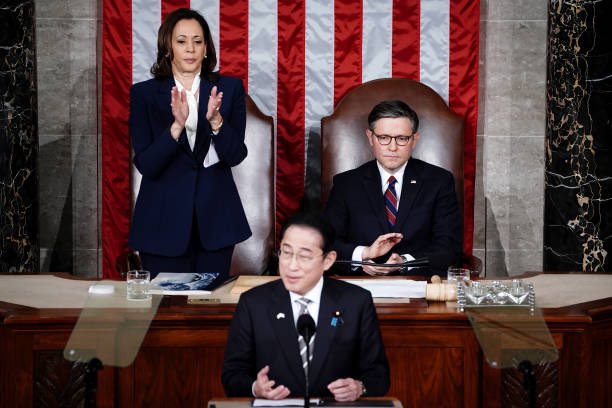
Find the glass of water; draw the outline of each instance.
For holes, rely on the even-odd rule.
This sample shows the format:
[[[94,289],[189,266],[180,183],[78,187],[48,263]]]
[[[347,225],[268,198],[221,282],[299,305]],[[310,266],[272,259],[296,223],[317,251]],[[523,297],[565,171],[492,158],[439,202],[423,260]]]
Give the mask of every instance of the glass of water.
[[[150,272],[143,270],[131,270],[127,272],[127,300],[147,300],[151,298],[150,289]]]

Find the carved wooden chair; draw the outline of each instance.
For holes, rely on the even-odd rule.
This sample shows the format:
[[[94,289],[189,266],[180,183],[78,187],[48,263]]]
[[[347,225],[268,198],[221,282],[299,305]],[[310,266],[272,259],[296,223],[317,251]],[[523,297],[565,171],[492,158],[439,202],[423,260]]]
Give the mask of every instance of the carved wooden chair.
[[[331,115],[323,118],[321,122],[321,195],[322,203],[326,203],[331,189],[333,176],[341,172],[352,169],[374,158],[365,135],[368,114],[377,103],[384,100],[402,100],[415,110],[419,117],[419,130],[421,137],[413,153],[414,157],[449,170],[454,176],[456,190],[461,214],[463,213],[463,121],[459,116],[450,111],[444,100],[431,88],[417,81],[401,78],[390,78],[370,81],[355,87],[342,98]],[[478,258],[471,256],[464,256],[461,263],[481,273],[483,264]]]
[[[253,234],[248,240],[236,245],[230,270],[230,275],[266,273],[273,258],[273,253],[275,242],[275,167],[276,159],[275,150],[274,125],[273,118],[262,113],[248,94],[246,100],[246,136],[245,140],[248,150],[248,156],[242,163],[231,169]]]

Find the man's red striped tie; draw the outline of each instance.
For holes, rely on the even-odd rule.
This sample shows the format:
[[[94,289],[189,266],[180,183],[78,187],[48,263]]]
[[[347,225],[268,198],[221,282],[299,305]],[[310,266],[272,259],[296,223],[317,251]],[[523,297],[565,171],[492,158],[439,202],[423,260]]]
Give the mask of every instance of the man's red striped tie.
[[[395,189],[395,184],[397,181],[394,176],[390,176],[388,182],[388,187],[386,191],[384,196],[386,209],[387,219],[390,226],[392,228],[395,224],[397,216],[397,195]]]

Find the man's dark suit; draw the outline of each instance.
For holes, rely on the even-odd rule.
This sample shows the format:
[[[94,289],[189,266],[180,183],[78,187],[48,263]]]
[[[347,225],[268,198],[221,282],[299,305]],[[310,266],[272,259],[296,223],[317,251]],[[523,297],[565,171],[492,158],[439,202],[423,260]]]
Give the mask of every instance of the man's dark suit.
[[[338,252],[338,259],[350,260],[356,246],[370,246],[380,235],[392,232],[401,232],[404,238],[386,255],[377,260],[385,262],[392,251],[399,254],[409,254],[418,259],[424,257],[429,258],[433,270],[444,270],[452,263],[457,261],[461,253],[461,216],[459,212],[452,174],[441,168],[411,157],[405,167],[396,224],[391,229],[387,221],[380,174],[375,160],[366,163],[355,169],[338,174],[333,178],[333,184],[326,210],[326,215],[336,231],[336,240],[333,248]]]
[[[288,387],[292,396],[304,396],[305,377],[298,347],[298,336],[294,322],[290,296],[281,279],[249,290],[241,295],[230,328],[222,376],[222,381],[227,395],[231,397],[252,396],[251,387],[259,370],[269,364],[270,370],[267,376],[277,384]],[[324,278],[310,376],[310,395],[315,396],[331,396],[326,386],[335,380],[349,377],[363,382],[369,396],[385,395],[389,386],[389,369],[379,329],[376,313],[370,293],[360,287],[330,278]],[[339,319],[334,327],[332,319],[340,313]]]
[[[130,130],[135,154],[133,162],[143,177],[134,211],[129,241],[130,247],[149,253],[165,256],[182,256],[187,249],[192,232],[193,223],[197,222],[199,236],[203,247],[208,250],[215,250],[233,245],[248,238],[251,234],[236,186],[232,176],[231,167],[240,163],[248,155],[244,141],[245,133],[245,92],[241,81],[235,78],[221,76],[217,84],[201,79],[200,90],[197,136],[193,152],[189,146],[184,129],[177,143],[170,135],[170,126],[174,121],[170,106],[171,90],[175,84],[174,79],[159,80],[153,79],[135,84],[131,88],[130,119]],[[208,97],[214,84],[223,95],[220,111],[225,121],[218,135],[213,136],[206,116]],[[203,167],[203,162],[213,138],[220,161],[209,167]]]

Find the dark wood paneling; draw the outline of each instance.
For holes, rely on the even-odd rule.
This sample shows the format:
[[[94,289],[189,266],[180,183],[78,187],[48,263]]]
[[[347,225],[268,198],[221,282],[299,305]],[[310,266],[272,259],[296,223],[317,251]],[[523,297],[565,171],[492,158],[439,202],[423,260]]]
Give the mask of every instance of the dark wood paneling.
[[[440,303],[429,305],[422,300],[407,305],[389,304],[377,305],[381,329],[391,366],[391,388],[388,395],[400,398],[405,407],[498,407],[511,403],[521,407],[521,375],[514,371],[493,369],[486,362],[466,316]],[[133,363],[125,368],[104,367],[98,378],[98,407],[175,407],[204,406],[208,400],[225,395],[219,380],[228,327],[233,311],[233,305],[187,305],[183,298],[164,300]],[[61,360],[61,353],[79,314],[79,310],[34,310],[12,305],[0,304],[4,311],[0,318],[0,407],[27,407],[45,405],[78,405],[82,390],[79,367]],[[609,407],[609,394],[612,381],[612,306],[612,298],[589,305],[544,311],[544,317],[559,349],[559,360],[551,365],[535,368],[539,379],[538,394],[543,406],[576,407]],[[123,349],[121,343],[131,341],[129,330],[117,331],[108,328],[97,332],[108,342],[116,342],[118,350]]]

